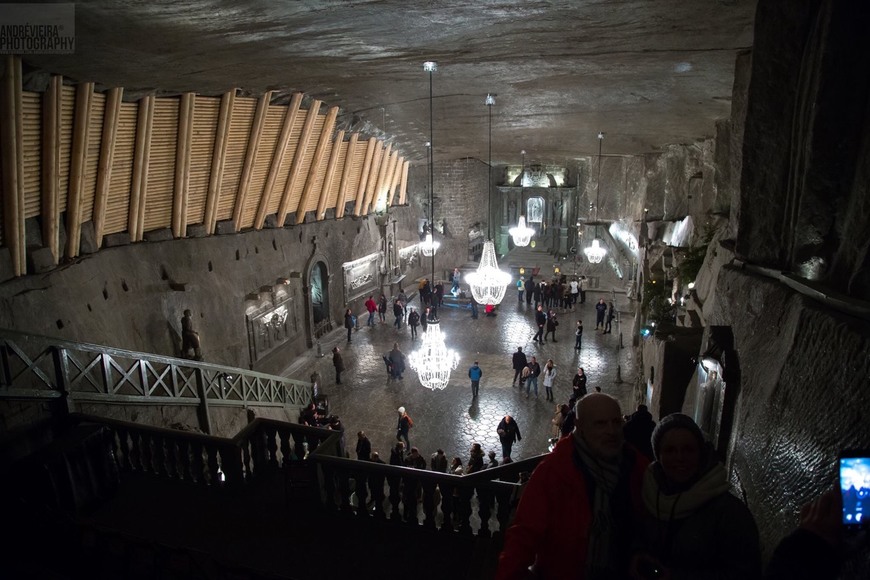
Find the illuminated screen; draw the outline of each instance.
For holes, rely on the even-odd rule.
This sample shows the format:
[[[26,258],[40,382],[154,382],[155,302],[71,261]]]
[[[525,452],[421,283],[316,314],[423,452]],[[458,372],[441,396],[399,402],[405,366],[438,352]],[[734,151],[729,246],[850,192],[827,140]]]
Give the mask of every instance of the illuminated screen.
[[[866,511],[870,494],[870,457],[841,457],[840,462],[840,483],[843,502],[843,523],[847,525],[860,525],[867,524]]]

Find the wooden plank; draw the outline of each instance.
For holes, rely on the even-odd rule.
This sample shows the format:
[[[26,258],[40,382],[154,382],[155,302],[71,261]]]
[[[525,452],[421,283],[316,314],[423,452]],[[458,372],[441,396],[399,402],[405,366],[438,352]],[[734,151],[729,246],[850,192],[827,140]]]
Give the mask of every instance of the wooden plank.
[[[355,206],[354,211],[354,216],[359,216],[361,212],[365,196],[366,187],[373,160],[375,156],[375,150],[377,143],[377,139],[373,137],[368,140],[367,147],[363,163],[362,171],[357,189]]]
[[[22,138],[23,134],[22,105],[21,62],[19,58],[10,55],[5,57],[4,70],[0,100],[0,149],[2,151],[3,207],[3,238],[10,251],[14,275],[20,276],[26,273],[25,235]]]
[[[312,135],[315,122],[319,113],[322,102],[319,100],[315,100],[309,109],[294,156],[287,183],[284,190],[277,214],[277,224],[283,225],[289,212],[289,205],[292,192],[301,172],[302,163]],[[300,202],[299,206],[305,207]]]
[[[129,208],[128,229],[132,241],[140,241],[142,237],[142,225],[144,221],[144,209],[150,148],[151,130],[153,122],[154,96],[145,96],[139,102],[139,109],[137,121],[136,140],[134,150],[133,175],[131,185],[131,191]]]
[[[382,155],[381,161],[374,187],[371,188],[371,192],[368,196],[363,209],[363,214],[367,214],[370,210],[373,211],[379,198],[384,190],[384,185],[386,178],[388,172],[394,156],[392,153],[392,143],[390,143]]]
[[[205,220],[205,209],[216,133],[221,99],[213,97],[196,96],[194,100],[192,120],[191,147],[189,164],[191,169],[188,178],[187,213],[185,218],[186,224],[203,224]]]
[[[359,133],[353,133],[350,138],[348,145],[346,149],[344,166],[339,187],[338,197],[336,203],[336,218],[339,219],[343,217],[344,213],[351,172],[353,166],[353,162],[356,152]]]
[[[303,189],[301,198],[297,207],[296,218],[298,224],[303,222],[309,200],[312,198],[313,192],[318,170],[328,146],[339,110],[339,107],[331,107],[328,112],[325,121],[321,130],[320,137],[316,146],[312,162],[308,172],[305,185]],[[323,192],[328,188],[321,187],[320,197],[323,197]]]
[[[236,90],[233,89],[222,96],[217,128],[214,145],[214,152],[212,158],[212,165],[206,202],[205,217],[204,223],[208,234],[213,234],[215,229],[217,210],[217,204],[220,194],[229,133],[229,126],[231,122]]]
[[[52,76],[49,86],[43,97],[42,186],[43,190],[41,213],[43,240],[43,246],[50,249],[54,264],[58,263],[60,255],[59,228],[60,157],[61,151],[60,135],[63,81],[61,76]]]
[[[376,195],[375,204],[376,208],[381,195],[383,195],[385,199],[385,209],[391,205],[393,185],[396,178],[396,168],[398,165],[399,155],[399,151],[394,151],[390,158],[385,175],[382,187]]]
[[[109,91],[104,112],[104,117],[95,191],[93,217],[96,242],[98,248],[102,246],[106,212],[114,154],[118,123],[123,92],[123,88],[114,88]]]
[[[94,83],[83,82],[77,86],[70,174],[67,197],[66,226],[67,237],[66,258],[78,257],[80,244],[85,164],[87,153],[89,127],[90,123],[91,101],[93,94]]]
[[[409,171],[410,161],[405,161],[403,165],[401,181],[399,195],[399,205],[406,205],[407,186],[408,176]]]
[[[396,191],[400,182],[402,172],[402,168],[404,164],[404,157],[399,156],[397,151],[397,158],[393,172],[393,176],[388,187],[388,194],[387,205],[388,207],[392,206]]]
[[[384,161],[388,159],[388,155],[391,148],[391,143],[386,150],[382,148],[383,142],[379,141],[377,146],[365,189],[365,195],[361,210],[361,215],[367,215],[369,211],[378,181],[380,178],[384,169]]]
[[[190,173],[190,161],[195,93],[188,93],[182,94],[179,108],[177,134],[173,202],[171,221],[173,237],[182,238],[186,236],[189,177]]]
[[[345,133],[342,129],[336,136],[329,159],[316,213],[317,220],[324,219],[329,195],[334,177],[336,167],[340,153]]]
[[[268,108],[272,93],[268,91],[262,95],[258,102],[251,128],[239,185],[233,210],[233,217],[236,232],[241,229],[242,217],[251,180],[253,167],[256,160]]]
[[[263,193],[261,197],[254,223],[255,229],[262,229],[276,182],[291,134],[294,125],[296,120],[303,97],[303,93],[294,93],[286,111],[280,135],[274,151]]]

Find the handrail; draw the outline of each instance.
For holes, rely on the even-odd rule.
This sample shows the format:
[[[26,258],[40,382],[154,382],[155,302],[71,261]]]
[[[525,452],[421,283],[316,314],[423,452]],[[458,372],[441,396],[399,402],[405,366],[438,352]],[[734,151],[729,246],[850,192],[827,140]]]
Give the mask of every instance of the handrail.
[[[100,402],[145,403],[202,404],[241,406],[252,404],[272,406],[305,406],[312,398],[310,383],[227,366],[163,356],[0,329],[0,396],[26,398],[41,398],[66,395],[75,400]]]

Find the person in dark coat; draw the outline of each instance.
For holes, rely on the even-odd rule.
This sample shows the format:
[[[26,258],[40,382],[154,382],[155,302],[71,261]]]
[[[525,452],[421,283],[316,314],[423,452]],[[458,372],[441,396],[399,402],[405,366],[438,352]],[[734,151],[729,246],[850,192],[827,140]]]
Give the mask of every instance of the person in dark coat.
[[[347,330],[347,342],[351,342],[351,334],[354,327],[354,317],[350,308],[347,308],[344,317],[344,326]]]
[[[606,317],[606,321],[603,334],[607,334],[611,333],[612,322],[616,316],[615,311],[614,303],[610,300]]]
[[[513,444],[522,439],[519,427],[513,417],[508,414],[504,416],[498,425],[497,431],[502,447],[502,458],[510,458]]]
[[[577,320],[576,324],[575,333],[575,345],[574,350],[581,350],[583,329],[582,320]]]
[[[543,336],[547,320],[547,316],[543,310],[543,306],[539,305],[536,310],[535,317],[535,321],[537,328],[537,330],[532,340],[540,344],[543,344]]]
[[[649,465],[644,476],[642,495],[646,513],[641,523],[636,541],[640,548],[630,560],[631,578],[649,578],[644,572],[655,569],[660,572],[659,578],[715,578],[727,580],[756,580],[761,578],[761,552],[758,532],[753,516],[742,501],[730,493],[726,469],[718,460],[711,445],[705,442],[702,432],[690,417],[677,412],[662,419],[652,435],[652,446],[656,461]]]
[[[343,359],[338,346],[336,346],[332,349],[333,355],[332,360],[335,370],[335,380],[336,384],[341,384],[341,374],[344,370]]]
[[[470,474],[484,469],[484,451],[479,443],[473,443],[470,452],[470,456],[465,471],[466,474]]]
[[[656,425],[646,406],[640,404],[623,427],[624,436],[626,441],[632,445],[645,456],[652,461],[654,459],[651,438]]]
[[[377,308],[380,322],[385,324],[385,320],[387,309],[387,300],[384,294],[381,294],[379,298],[378,304]]]
[[[394,343],[394,347],[389,354],[389,358],[392,363],[393,378],[402,379],[405,368],[405,355],[399,348],[398,343]]]
[[[358,431],[358,440],[356,446],[356,451],[357,459],[367,461],[371,460],[371,442],[363,431]]]
[[[528,362],[527,358],[521,347],[518,347],[517,351],[512,356],[512,366],[515,372],[512,384],[513,387],[516,383],[519,376],[520,379],[520,386],[522,386],[522,381],[521,377],[523,369],[527,366]]]
[[[412,307],[407,319],[408,324],[411,330],[411,336],[412,340],[416,338],[417,334],[417,326],[420,324],[421,320],[420,314]]]
[[[607,310],[607,306],[604,299],[602,297],[595,306],[596,312],[596,330],[600,328],[604,329],[605,323],[605,315]]]
[[[526,301],[527,306],[530,306],[533,298],[534,288],[534,280],[532,274],[527,279],[525,283]]]
[[[557,342],[555,335],[556,328],[558,325],[557,317],[555,311],[551,310],[547,313],[546,324],[546,332],[544,336],[544,342],[548,341],[546,337],[552,334],[552,341]]]

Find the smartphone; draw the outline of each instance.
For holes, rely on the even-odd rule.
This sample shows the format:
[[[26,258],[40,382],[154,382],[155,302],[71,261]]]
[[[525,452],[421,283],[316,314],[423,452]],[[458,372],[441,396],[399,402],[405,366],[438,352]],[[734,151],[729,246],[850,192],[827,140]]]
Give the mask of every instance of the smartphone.
[[[841,453],[839,461],[839,477],[843,508],[842,521],[845,528],[851,530],[870,528],[870,450],[849,450]]]

